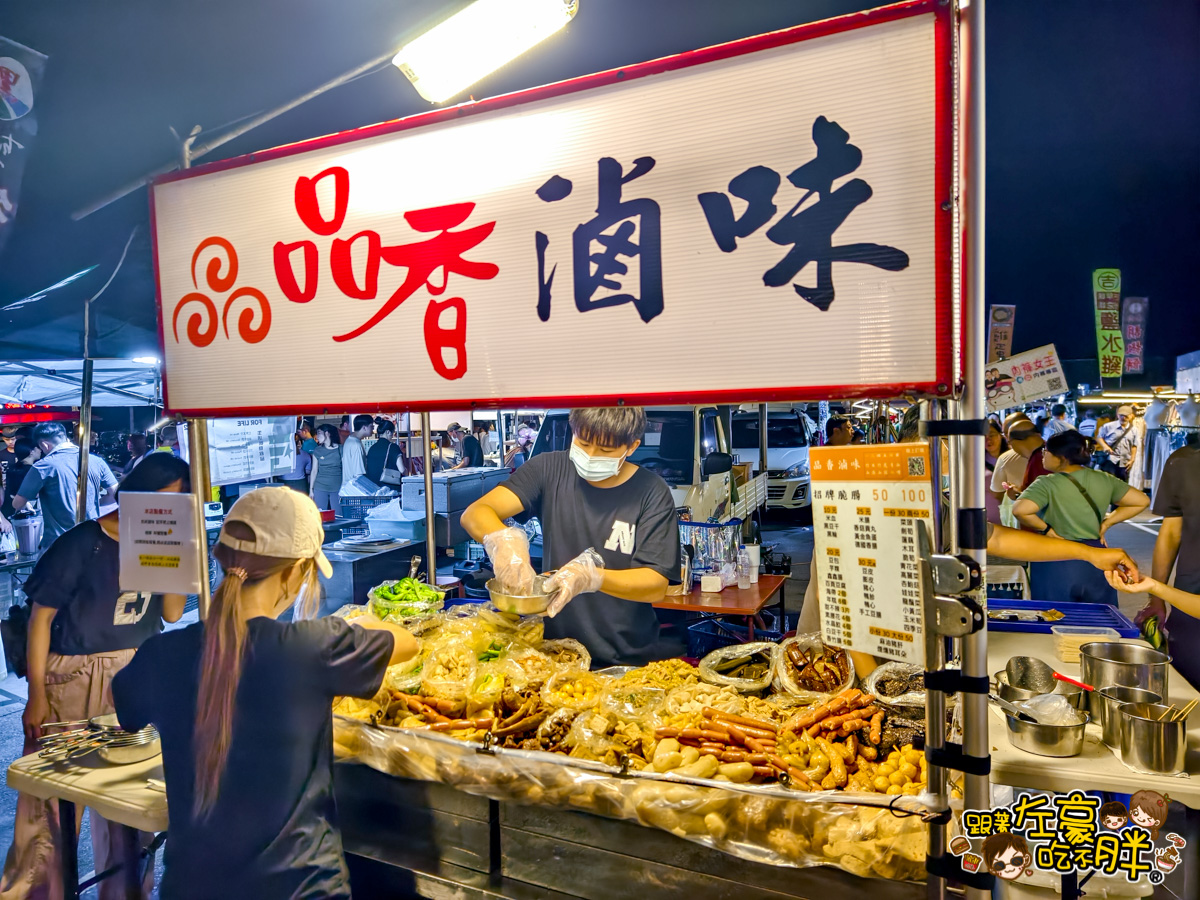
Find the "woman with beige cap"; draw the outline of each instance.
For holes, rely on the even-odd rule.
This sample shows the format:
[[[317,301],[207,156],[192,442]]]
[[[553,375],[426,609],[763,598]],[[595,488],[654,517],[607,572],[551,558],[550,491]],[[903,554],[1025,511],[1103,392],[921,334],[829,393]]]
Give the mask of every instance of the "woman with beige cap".
[[[123,727],[134,731],[152,723],[161,734],[172,838],[167,842],[161,897],[349,898],[349,880],[334,819],[331,704],[335,696],[372,697],[379,689],[387,667],[416,654],[416,640],[405,630],[376,620],[308,619],[319,603],[318,571],[328,576],[332,570],[321,549],[323,534],[316,504],[296,491],[266,487],[242,496],[230,511],[213,552],[226,571],[205,621],[149,640],[112,684],[115,707]],[[294,622],[280,622],[275,617],[299,602]]]

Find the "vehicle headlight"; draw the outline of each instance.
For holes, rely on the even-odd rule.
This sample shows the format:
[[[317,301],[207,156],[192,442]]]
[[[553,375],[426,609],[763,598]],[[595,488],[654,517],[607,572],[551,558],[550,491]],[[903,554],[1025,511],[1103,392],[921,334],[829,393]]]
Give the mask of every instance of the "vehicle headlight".
[[[804,478],[810,476],[810,469],[808,461],[803,461],[793,466],[786,470],[786,476],[789,478]]]

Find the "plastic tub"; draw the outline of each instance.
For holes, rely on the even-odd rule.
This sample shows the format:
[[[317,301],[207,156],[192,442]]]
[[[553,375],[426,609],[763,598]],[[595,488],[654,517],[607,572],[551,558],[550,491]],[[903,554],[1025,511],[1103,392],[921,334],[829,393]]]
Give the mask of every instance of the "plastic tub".
[[[1080,648],[1084,643],[1120,641],[1121,634],[1113,628],[1098,626],[1054,625],[1051,630],[1054,640],[1056,658],[1065,663],[1078,663],[1080,659]]]

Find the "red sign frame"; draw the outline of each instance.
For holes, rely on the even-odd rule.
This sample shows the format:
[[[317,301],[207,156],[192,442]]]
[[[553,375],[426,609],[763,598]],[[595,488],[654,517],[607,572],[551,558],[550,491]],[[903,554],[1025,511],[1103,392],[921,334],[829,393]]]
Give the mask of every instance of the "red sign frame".
[[[850,398],[889,398],[909,394],[948,396],[960,380],[954,321],[952,286],[954,127],[953,86],[953,22],[950,5],[936,0],[910,0],[875,9],[801,25],[546,85],[285,145],[170,173],[153,179],[152,186],[412,129],[645,77],[920,15],[933,14],[935,33],[935,96],[934,201],[938,214],[935,225],[935,340],[936,380],[916,383],[797,386],[779,389],[659,393],[649,391],[624,395],[560,396],[435,400],[377,403],[366,397],[349,405],[385,411],[416,411],[524,406],[586,406],[702,404]],[[279,416],[315,412],[314,407],[258,406],[241,409],[179,409],[170,405],[168,375],[164,367],[162,388],[165,408],[172,413],[190,417],[257,415]],[[153,190],[150,191],[150,214],[160,349],[167,358]]]

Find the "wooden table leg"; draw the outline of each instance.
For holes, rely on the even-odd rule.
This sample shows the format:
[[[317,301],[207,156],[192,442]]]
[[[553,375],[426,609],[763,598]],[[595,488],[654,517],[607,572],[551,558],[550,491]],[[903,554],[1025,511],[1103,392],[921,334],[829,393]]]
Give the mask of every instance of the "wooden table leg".
[[[124,848],[124,871],[125,895],[128,900],[138,900],[141,896],[141,870],[140,859],[142,850],[139,830],[127,826],[121,826]]]
[[[76,806],[74,802],[60,798],[58,802],[59,810],[59,834],[61,869],[64,900],[77,900],[79,895],[78,886],[79,879],[77,855]]]

